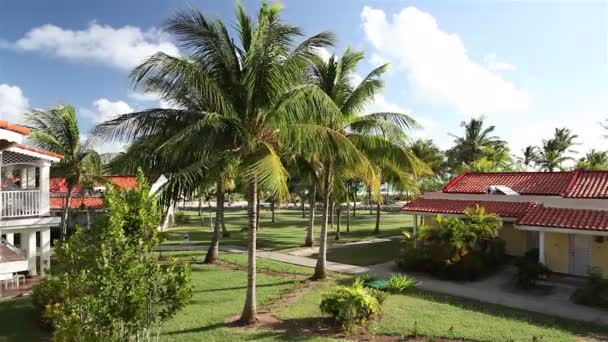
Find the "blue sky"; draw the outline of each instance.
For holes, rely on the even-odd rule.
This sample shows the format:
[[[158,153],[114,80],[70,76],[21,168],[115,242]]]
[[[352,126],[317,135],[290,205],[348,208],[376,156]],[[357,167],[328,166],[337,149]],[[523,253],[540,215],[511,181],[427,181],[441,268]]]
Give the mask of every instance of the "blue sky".
[[[608,1],[388,1],[294,1],[284,0],[284,19],[298,25],[309,35],[328,29],[338,35],[337,53],[348,46],[365,51],[367,58],[358,72],[362,76],[380,63],[391,62],[391,69],[386,76],[386,88],[368,110],[407,111],[425,126],[416,136],[431,138],[446,149],[452,141],[447,132],[460,133],[460,121],[484,114],[488,123],[496,125],[498,135],[508,140],[515,153],[527,144],[540,144],[542,138],[548,138],[555,127],[570,126],[579,136],[581,154],[591,148],[608,149],[608,142],[599,123],[608,117]],[[26,110],[66,103],[76,106],[85,129],[120,112],[162,105],[155,96],[135,93],[128,78],[129,70],[143,58],[159,49],[171,53],[180,53],[169,37],[160,30],[165,19],[177,9],[189,6],[198,7],[206,13],[233,22],[235,3],[231,1],[121,1],[109,0],[101,2],[63,0],[45,1],[23,0],[19,1],[0,1],[0,118],[18,122]],[[260,1],[244,1],[253,14]],[[103,147],[109,150],[119,148],[115,145]]]

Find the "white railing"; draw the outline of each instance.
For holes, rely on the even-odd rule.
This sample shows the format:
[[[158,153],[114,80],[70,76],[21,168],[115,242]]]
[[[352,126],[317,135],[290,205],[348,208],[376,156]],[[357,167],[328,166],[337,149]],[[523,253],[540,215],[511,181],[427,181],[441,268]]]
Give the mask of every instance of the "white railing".
[[[19,190],[17,191],[0,191],[0,215],[2,218],[11,217],[17,217],[38,216],[40,213],[40,190]]]

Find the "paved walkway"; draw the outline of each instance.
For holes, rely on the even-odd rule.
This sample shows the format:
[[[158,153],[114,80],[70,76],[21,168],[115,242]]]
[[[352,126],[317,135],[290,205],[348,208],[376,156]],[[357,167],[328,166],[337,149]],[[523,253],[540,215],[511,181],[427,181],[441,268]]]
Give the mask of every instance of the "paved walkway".
[[[473,282],[455,282],[439,280],[423,274],[413,274],[420,283],[417,287],[426,290],[505,306],[575,320],[584,321],[608,325],[608,311],[575,304],[568,299],[574,290],[574,286],[565,284],[557,284],[552,292],[547,295],[533,295],[513,290],[510,285],[514,273],[514,269],[506,269],[484,280]],[[327,267],[329,271],[354,275],[364,273],[368,273],[374,277],[385,278],[399,272],[394,261],[370,266],[359,266],[327,262]],[[279,252],[257,250],[258,257],[308,267],[315,267],[317,260],[304,256],[304,253],[297,255]],[[172,246],[160,246],[162,250],[177,250],[190,251],[208,249],[203,245],[174,245]],[[235,253],[247,253],[247,248],[239,246],[220,245],[220,250]]]

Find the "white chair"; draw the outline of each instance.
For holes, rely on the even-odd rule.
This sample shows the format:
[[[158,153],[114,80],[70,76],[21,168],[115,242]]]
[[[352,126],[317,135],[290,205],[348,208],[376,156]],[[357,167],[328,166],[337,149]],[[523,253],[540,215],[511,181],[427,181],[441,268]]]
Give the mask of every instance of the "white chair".
[[[13,287],[18,287],[17,288],[20,286],[20,280],[23,285],[25,282],[25,276],[22,274],[17,274],[17,273],[13,275]],[[15,285],[16,282],[16,286]]]
[[[10,283],[8,282],[13,283],[13,274],[11,273],[8,273],[4,274],[0,274],[0,288],[3,284],[5,289],[8,289],[8,284]]]

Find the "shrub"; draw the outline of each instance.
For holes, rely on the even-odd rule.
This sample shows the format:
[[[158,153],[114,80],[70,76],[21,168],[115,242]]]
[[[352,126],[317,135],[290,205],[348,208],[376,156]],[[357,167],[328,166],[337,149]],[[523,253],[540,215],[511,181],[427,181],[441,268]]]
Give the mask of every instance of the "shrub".
[[[572,299],[575,303],[584,305],[601,307],[602,308],[608,308],[608,279],[603,278],[600,272],[596,268],[590,272],[587,283],[582,287],[577,289],[572,295]]]
[[[177,225],[181,225],[186,224],[190,222],[190,218],[189,215],[188,215],[183,212],[179,211],[174,214],[175,222]]]
[[[546,266],[531,258],[527,257],[522,257],[515,260],[515,265],[517,268],[517,272],[515,276],[515,286],[524,289],[529,289],[535,287],[538,280],[546,278],[550,275],[551,271]]]
[[[32,298],[34,309],[41,326],[48,331],[52,331],[53,323],[45,314],[47,307],[63,301],[61,288],[61,284],[57,281],[51,281],[48,279],[43,279],[41,282],[33,286],[33,291]]]
[[[388,296],[388,293],[379,289],[373,288],[366,288],[369,293],[379,302],[377,303],[381,306],[384,303]]]
[[[404,275],[398,274],[390,277],[387,283],[387,290],[391,293],[404,293],[413,287],[416,283],[415,278]]]
[[[382,291],[373,291],[362,286],[363,280],[356,280],[352,286],[337,286],[329,293],[324,295],[320,307],[321,311],[325,314],[329,315],[342,325],[344,329],[350,331],[354,329],[357,325],[364,324],[375,315],[380,312],[380,305],[379,298],[382,302],[387,297],[378,293]]]

